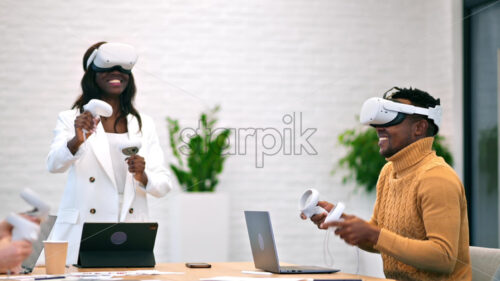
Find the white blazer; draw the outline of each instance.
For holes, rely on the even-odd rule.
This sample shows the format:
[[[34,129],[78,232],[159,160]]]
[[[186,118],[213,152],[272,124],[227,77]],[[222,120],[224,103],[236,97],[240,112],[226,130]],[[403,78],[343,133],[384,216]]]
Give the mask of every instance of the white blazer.
[[[62,173],[69,170],[67,181],[57,215],[57,219],[51,233],[50,240],[68,240],[67,264],[73,264],[77,262],[83,224],[85,222],[135,222],[148,220],[148,209],[146,197],[148,193],[156,197],[163,197],[171,188],[171,176],[164,164],[163,152],[160,146],[153,121],[150,117],[141,114],[142,124],[142,130],[139,131],[138,120],[130,113],[127,118],[128,130],[128,136],[130,140],[140,140],[142,144],[138,154],[145,158],[146,166],[145,171],[149,180],[145,187],[134,179],[132,174],[127,173],[122,207],[119,211],[119,199],[109,149],[109,144],[103,126],[99,123],[95,132],[80,147],[74,156],[67,147],[67,142],[75,136],[74,121],[79,114],[79,110],[68,110],[60,113],[54,131],[54,135],[47,161],[48,170],[52,173]]]

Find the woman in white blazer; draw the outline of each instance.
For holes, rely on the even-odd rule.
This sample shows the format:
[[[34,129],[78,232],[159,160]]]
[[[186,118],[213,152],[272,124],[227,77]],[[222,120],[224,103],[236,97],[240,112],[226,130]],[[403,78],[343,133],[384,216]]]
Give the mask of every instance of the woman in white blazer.
[[[83,222],[135,222],[148,220],[147,194],[162,198],[171,188],[171,178],[164,164],[163,154],[153,121],[150,117],[138,113],[132,103],[135,96],[136,88],[131,70],[137,58],[134,48],[126,44],[99,42],[88,49],[83,58],[84,74],[81,83],[83,93],[76,101],[71,110],[64,111],[59,114],[47,162],[48,170],[53,173],[62,173],[69,170],[67,182],[59,208],[57,219],[51,234],[51,240],[65,240],[69,241],[67,263],[72,264],[77,262]],[[98,99],[106,102],[114,109],[110,117],[95,117],[83,108],[91,99]],[[126,158],[118,147],[125,141],[141,142],[141,147],[138,154]]]

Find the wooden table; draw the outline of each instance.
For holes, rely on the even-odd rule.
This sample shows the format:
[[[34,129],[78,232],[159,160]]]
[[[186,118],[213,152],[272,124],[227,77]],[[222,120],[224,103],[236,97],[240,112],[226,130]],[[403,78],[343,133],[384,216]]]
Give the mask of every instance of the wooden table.
[[[185,272],[185,274],[179,275],[160,275],[138,276],[126,276],[125,279],[158,280],[198,280],[202,278],[207,278],[221,276],[238,276],[260,278],[296,278],[300,277],[307,278],[328,279],[332,280],[339,279],[360,279],[368,281],[373,280],[388,280],[377,278],[339,272],[331,274],[278,274],[266,275],[246,274],[242,273],[242,270],[254,271],[261,271],[255,269],[253,262],[227,262],[223,263],[212,263],[212,268],[206,269],[195,269],[185,267],[184,263],[165,263],[157,264],[155,268],[94,268],[82,269],[74,267],[67,269],[66,273],[77,272],[114,271],[137,270],[153,269],[164,272]],[[45,274],[45,269],[42,267],[37,267],[32,274]]]

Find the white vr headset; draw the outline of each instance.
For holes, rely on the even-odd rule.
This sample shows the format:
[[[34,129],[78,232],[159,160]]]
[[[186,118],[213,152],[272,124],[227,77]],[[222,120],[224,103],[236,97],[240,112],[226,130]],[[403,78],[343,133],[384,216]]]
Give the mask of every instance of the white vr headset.
[[[135,48],[129,45],[120,43],[107,43],[103,44],[93,51],[87,61],[86,68],[92,67],[93,70],[97,72],[103,72],[115,70],[118,70],[124,73],[130,74],[132,69],[136,62],[138,58]]]
[[[439,130],[441,121],[442,109],[440,104],[433,108],[424,108],[406,104],[392,101],[390,100],[376,97],[372,97],[365,101],[362,107],[360,115],[360,122],[365,125],[369,125],[382,127],[386,127],[396,125],[402,122],[406,115],[416,114],[426,116],[427,118],[432,120]]]

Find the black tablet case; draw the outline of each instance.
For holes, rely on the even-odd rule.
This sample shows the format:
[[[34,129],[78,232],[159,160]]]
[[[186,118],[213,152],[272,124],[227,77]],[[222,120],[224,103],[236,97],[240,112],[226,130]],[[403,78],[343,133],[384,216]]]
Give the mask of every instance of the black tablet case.
[[[77,267],[93,268],[106,267],[155,267],[155,260],[153,251],[158,225],[157,223],[84,223],[82,231]]]

